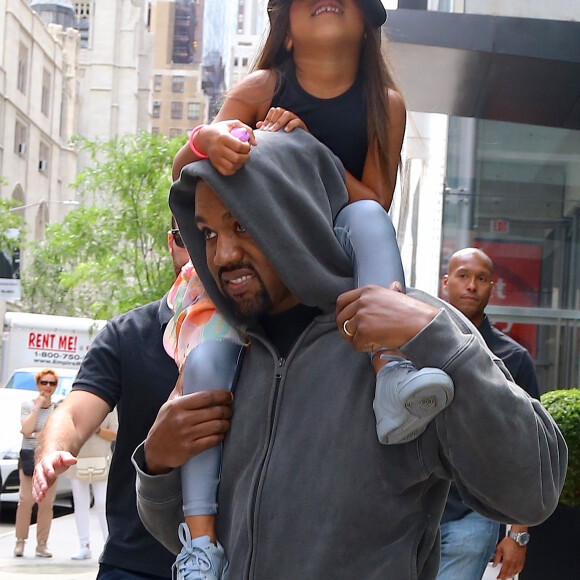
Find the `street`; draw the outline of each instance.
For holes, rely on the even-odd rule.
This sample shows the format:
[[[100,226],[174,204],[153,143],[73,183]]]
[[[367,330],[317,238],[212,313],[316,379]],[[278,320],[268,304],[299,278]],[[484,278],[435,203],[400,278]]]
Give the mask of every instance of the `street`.
[[[49,550],[53,553],[53,558],[47,559],[34,557],[36,525],[31,526],[24,557],[15,559],[13,552],[15,542],[14,527],[14,521],[16,504],[12,502],[2,502],[0,513],[0,580],[26,580],[48,576],[57,577],[64,580],[95,580],[98,567],[98,558],[103,546],[103,541],[96,514],[91,508],[91,547],[93,558],[89,560],[79,561],[72,561],[69,557],[78,550],[78,539],[74,520],[74,516],[70,507],[55,504],[54,517],[48,543]]]

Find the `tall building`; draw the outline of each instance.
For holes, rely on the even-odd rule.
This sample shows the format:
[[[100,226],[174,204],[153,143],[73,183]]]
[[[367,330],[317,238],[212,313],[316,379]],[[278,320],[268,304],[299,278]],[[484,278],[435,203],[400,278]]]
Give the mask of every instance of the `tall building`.
[[[152,5],[151,14],[150,29],[155,39],[153,54],[152,87],[152,131],[172,137],[186,134],[192,127],[208,120],[208,97],[202,92],[202,41],[203,3],[195,0],[158,0]]]
[[[155,37],[153,73],[152,108],[152,130],[170,136],[186,135],[191,128],[203,122],[210,122],[218,111],[227,85],[227,75],[231,65],[231,51],[235,38],[237,10],[237,0],[158,0],[152,4],[151,17],[151,30]]]
[[[231,49],[235,42],[235,37],[237,29],[238,4],[239,0],[205,0],[203,10],[203,25],[202,54],[205,63],[208,55],[218,55],[222,62],[224,69],[224,78],[228,78],[231,65]]]
[[[78,32],[72,28],[74,13],[69,0],[55,0],[51,2],[32,2],[32,9],[25,0],[0,0],[0,72],[0,177],[0,197],[14,200],[21,209],[16,210],[27,221],[27,237],[41,239],[47,222],[61,219],[69,209],[67,205],[74,197],[74,191],[69,187],[76,177],[77,155],[68,143],[76,128],[78,112]],[[52,14],[60,24],[46,24],[40,16]],[[39,9],[40,15],[34,11],[35,7]]]
[[[232,64],[228,81],[228,86],[233,86],[246,76],[253,66],[260,47],[265,39],[268,29],[267,6],[267,0],[239,0],[237,30],[236,41],[232,48]]]
[[[79,36],[72,26],[74,14],[69,0],[54,0],[50,2],[33,2],[32,9],[25,0],[0,0],[0,130],[0,198],[12,200],[15,206],[9,210],[20,215],[26,226],[24,234],[27,239],[43,239],[47,223],[62,220],[72,204],[76,204],[73,190],[70,186],[76,176],[77,154],[68,144],[76,126],[78,91],[77,81]],[[0,282],[0,317],[4,316],[5,300],[18,300],[20,296],[19,268],[21,252],[17,251],[12,255],[0,246],[3,261],[13,263],[8,278],[4,268]]]
[[[238,0],[206,0],[204,4],[203,17],[203,37],[202,41],[203,61],[203,74],[202,87],[208,98],[208,114],[210,120],[214,118],[218,111],[231,75],[232,61],[232,47],[234,46],[237,27]]]
[[[237,35],[244,35],[261,36],[266,29],[268,20],[267,15],[267,0],[238,0]]]
[[[149,11],[147,3],[133,0],[74,0],[75,13],[81,35],[80,68],[79,72],[80,90],[80,112],[77,129],[80,134],[90,139],[107,141],[115,136],[151,129],[150,100],[150,86],[152,75],[153,38],[147,28]],[[84,167],[85,161],[81,160],[80,167]]]
[[[501,2],[490,0],[399,0],[397,9],[390,11],[384,30],[390,39],[388,48],[409,112],[405,145],[403,183],[406,195],[394,201],[394,216],[409,284],[437,294],[451,252],[470,245],[481,247],[495,261],[496,285],[488,311],[491,319],[532,353],[542,391],[579,385],[580,381],[580,29],[577,0],[546,4],[543,0]]]

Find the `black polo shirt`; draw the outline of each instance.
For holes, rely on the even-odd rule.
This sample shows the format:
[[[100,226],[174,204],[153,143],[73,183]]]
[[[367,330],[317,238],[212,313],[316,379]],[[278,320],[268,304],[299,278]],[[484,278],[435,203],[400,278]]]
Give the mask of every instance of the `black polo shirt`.
[[[147,532],[140,520],[136,506],[135,471],[131,462],[131,456],[136,447],[145,439],[161,405],[166,401],[176,382],[178,373],[174,360],[166,354],[162,344],[163,332],[172,314],[164,298],[112,319],[97,335],[84,360],[72,389],[91,392],[106,401],[111,408],[117,406],[119,422],[117,437],[109,475],[106,506],[109,535],[100,562],[112,566],[171,579],[171,567],[176,558]]]

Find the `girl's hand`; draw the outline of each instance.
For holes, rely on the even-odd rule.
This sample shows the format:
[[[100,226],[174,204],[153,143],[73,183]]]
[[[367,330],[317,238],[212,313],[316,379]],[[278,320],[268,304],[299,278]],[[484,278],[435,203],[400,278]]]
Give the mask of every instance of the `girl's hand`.
[[[282,128],[287,132],[290,132],[297,128],[300,128],[308,132],[308,129],[303,121],[296,115],[290,111],[279,107],[271,107],[264,120],[257,123],[257,128],[261,130],[275,132]]]
[[[249,158],[251,146],[256,146],[257,142],[251,128],[237,120],[230,120],[213,123],[204,127],[195,135],[194,144],[199,151],[208,155],[211,162],[218,172],[225,176],[234,175]],[[249,135],[249,142],[244,142],[231,134],[231,130],[236,127],[245,128]]]

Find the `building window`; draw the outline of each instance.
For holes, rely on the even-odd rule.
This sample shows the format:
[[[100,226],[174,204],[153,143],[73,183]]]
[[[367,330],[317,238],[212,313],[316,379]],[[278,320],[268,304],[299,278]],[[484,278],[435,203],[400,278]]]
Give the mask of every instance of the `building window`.
[[[17,120],[15,124],[15,129],[14,152],[23,158],[26,154],[27,148],[27,127],[21,122]]]
[[[178,128],[170,128],[170,132],[169,134],[170,138],[178,137],[182,135],[182,129]]]
[[[188,119],[191,120],[197,120],[200,118],[201,110],[201,106],[199,102],[189,102],[188,105]]]
[[[172,92],[176,93],[180,93],[184,92],[184,77],[180,75],[177,75],[172,77]]]
[[[78,29],[80,36],[80,48],[87,48],[89,45],[89,38],[91,3],[87,2],[78,1],[74,2],[75,14],[77,23],[76,28]]]
[[[157,73],[154,77],[154,91],[158,92],[161,91],[162,87],[162,75]]]
[[[49,167],[50,147],[45,143],[41,141],[39,147],[39,161],[38,170],[42,173],[47,175]]]
[[[152,134],[157,135],[160,133],[160,128],[155,126],[153,127],[152,128]]]
[[[183,103],[178,101],[174,101],[172,102],[171,103],[171,119],[182,119],[183,115]]]
[[[161,102],[159,101],[154,101],[152,114],[153,118],[160,118],[161,110]]]
[[[48,117],[49,116],[50,106],[51,84],[51,73],[46,69],[44,69],[43,74],[43,79],[41,97],[41,110],[42,114]]]
[[[15,135],[14,150],[17,154],[21,156],[25,156],[27,147],[27,128],[24,124],[19,121],[16,121],[15,128]]]
[[[248,65],[248,58],[246,57],[245,56],[242,60],[242,65],[243,67],[247,67]]]
[[[17,86],[18,89],[21,93],[26,94],[27,86],[28,64],[28,48],[21,43],[19,49],[18,71]]]
[[[79,20],[82,19],[90,19],[90,2],[75,1],[74,5],[76,18]]]

